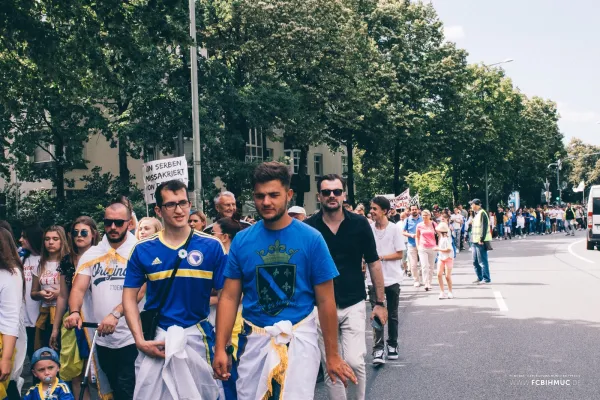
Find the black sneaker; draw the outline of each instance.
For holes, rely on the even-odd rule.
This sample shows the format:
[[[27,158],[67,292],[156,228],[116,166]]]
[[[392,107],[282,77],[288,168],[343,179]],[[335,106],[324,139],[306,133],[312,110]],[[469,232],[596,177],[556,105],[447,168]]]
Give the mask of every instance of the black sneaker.
[[[387,358],[391,360],[395,360],[399,358],[398,354],[397,347],[393,347],[389,345],[387,345]]]
[[[375,350],[373,354],[373,365],[380,365],[385,364],[384,353],[384,351],[382,350]]]

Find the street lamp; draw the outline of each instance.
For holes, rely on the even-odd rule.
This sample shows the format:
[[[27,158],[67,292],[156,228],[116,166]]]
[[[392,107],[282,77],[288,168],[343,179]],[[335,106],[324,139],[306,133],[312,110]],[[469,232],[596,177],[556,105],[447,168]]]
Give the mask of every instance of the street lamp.
[[[549,164],[547,168],[551,168],[552,166],[556,166],[557,176],[557,188],[559,195],[559,205],[562,205],[562,190],[560,186],[560,171],[562,168],[562,160],[558,158],[557,162]]]
[[[488,173],[487,162],[486,160],[485,167],[485,173],[486,205],[486,209],[489,213],[490,210],[489,205],[489,192]],[[509,63],[514,61],[514,59],[510,58],[505,59],[505,60],[487,65],[482,65],[486,68],[487,68],[498,65]]]
[[[201,197],[202,184],[201,177],[201,145],[200,141],[198,85],[197,58],[198,49],[197,45],[196,36],[195,5],[195,0],[189,0],[190,28],[190,36],[192,40],[190,47],[191,71],[192,110],[193,146],[194,195],[194,206],[196,210],[203,211],[203,203]]]

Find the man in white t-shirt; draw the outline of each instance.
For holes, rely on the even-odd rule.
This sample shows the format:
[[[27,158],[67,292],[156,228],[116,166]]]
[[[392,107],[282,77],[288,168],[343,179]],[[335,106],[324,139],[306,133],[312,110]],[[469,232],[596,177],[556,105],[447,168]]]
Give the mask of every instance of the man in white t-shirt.
[[[453,238],[455,247],[458,253],[461,246],[462,236],[462,227],[465,221],[463,216],[461,213],[459,208],[454,208],[454,214],[451,215],[450,220],[454,234]]]
[[[398,311],[400,288],[403,278],[402,258],[406,247],[400,226],[389,221],[386,215],[390,208],[390,201],[382,196],[377,196],[371,202],[371,212],[374,222],[371,226],[382,266],[388,315],[388,330],[387,351],[387,358],[393,360],[398,358]],[[374,329],[373,364],[385,364],[384,336],[383,325],[380,329]],[[374,307],[375,289],[368,278],[369,299]]]
[[[110,385],[114,400],[133,400],[135,384],[135,362],[138,352],[132,335],[123,316],[122,296],[128,258],[136,242],[135,236],[127,231],[132,214],[127,207],[120,203],[113,203],[106,209],[104,218],[105,236],[99,244],[86,251],[79,261],[69,300],[70,315],[65,321],[65,328],[81,327],[82,320],[99,323],[97,343],[97,360]],[[91,295],[86,295],[91,285]]]

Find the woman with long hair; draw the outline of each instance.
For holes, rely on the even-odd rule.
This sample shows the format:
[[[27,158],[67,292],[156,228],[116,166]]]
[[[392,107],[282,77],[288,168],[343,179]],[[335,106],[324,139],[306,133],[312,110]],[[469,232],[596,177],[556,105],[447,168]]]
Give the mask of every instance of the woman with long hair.
[[[43,230],[39,225],[33,224],[23,228],[19,242],[24,251],[24,255],[22,259],[23,272],[25,283],[25,293],[24,298],[25,302],[24,315],[24,323],[27,335],[27,355],[31,360],[34,350],[34,343],[36,330],[35,325],[39,316],[40,302],[31,298],[31,294],[33,277],[33,273],[38,270],[39,266],[43,243]]]
[[[11,378],[16,379],[22,368],[25,355],[24,348],[17,352],[17,341],[20,336],[24,342],[24,329],[22,321],[22,315],[24,283],[21,262],[16,245],[11,233],[6,228],[0,227],[0,399],[8,398],[8,388]]]
[[[136,231],[135,235],[138,240],[144,239],[157,233],[163,229],[161,222],[157,218],[151,217],[143,217],[139,222]]]
[[[432,282],[435,258],[436,256],[436,233],[435,229],[436,225],[431,218],[431,212],[428,210],[423,210],[422,214],[423,222],[419,223],[416,228],[416,236],[415,238],[421,263],[423,280],[424,280],[425,290],[428,291],[432,289]]]
[[[207,224],[207,218],[205,214],[200,211],[195,211],[190,214],[188,222],[191,228],[197,231],[201,232],[206,228]]]
[[[49,346],[50,337],[52,332],[56,308],[56,301],[59,296],[60,290],[60,274],[58,270],[60,261],[70,252],[68,243],[64,229],[60,226],[53,225],[46,229],[44,233],[44,245],[41,254],[39,269],[33,273],[31,296],[32,299],[41,301],[40,312],[36,324],[36,336],[34,348],[36,350],[42,347]]]
[[[68,306],[68,299],[77,265],[80,258],[90,247],[99,244],[99,233],[95,221],[87,216],[80,216],[73,222],[71,231],[69,235],[70,252],[61,259],[57,270],[60,275],[60,292],[56,302],[56,310],[53,322],[50,340],[50,346],[58,351],[60,342],[60,362],[61,366],[60,375],[63,380],[72,383],[74,396],[78,398],[81,384],[81,375],[84,363],[89,351],[86,347],[81,349],[77,344],[85,344],[85,340],[80,340],[84,337],[83,331],[62,329],[62,322]],[[87,392],[85,399],[90,399]]]

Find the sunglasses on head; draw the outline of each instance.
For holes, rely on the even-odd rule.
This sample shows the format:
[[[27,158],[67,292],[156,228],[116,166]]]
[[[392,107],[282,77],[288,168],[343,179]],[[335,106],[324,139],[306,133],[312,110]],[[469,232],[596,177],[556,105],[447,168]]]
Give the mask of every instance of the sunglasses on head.
[[[322,195],[326,197],[330,196],[333,191],[334,196],[341,196],[343,193],[343,189],[332,189],[334,190],[327,189],[323,189],[320,191],[321,195]]]
[[[129,220],[117,219],[104,219],[104,224],[105,228],[109,228],[110,227],[114,224],[115,226],[119,228],[123,226],[126,222],[129,222]]]
[[[75,230],[72,230],[72,235],[73,237],[77,237],[80,236],[84,238],[88,237],[89,233],[89,231],[84,229],[80,230],[82,231],[77,230],[73,229]]]

